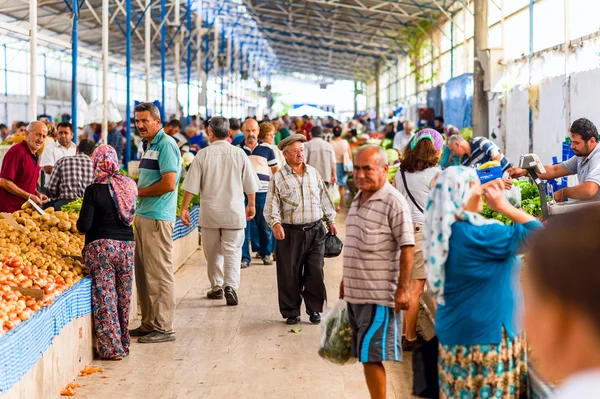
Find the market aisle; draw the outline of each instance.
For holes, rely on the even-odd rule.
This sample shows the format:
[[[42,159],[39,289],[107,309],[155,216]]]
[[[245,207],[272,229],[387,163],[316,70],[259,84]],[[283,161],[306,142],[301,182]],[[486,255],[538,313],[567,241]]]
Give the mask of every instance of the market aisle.
[[[178,339],[172,343],[148,345],[132,343],[130,356],[121,362],[96,361],[92,366],[105,368],[105,373],[78,378],[75,383],[82,386],[76,390],[79,398],[105,398],[116,397],[127,399],[232,397],[237,398],[369,398],[360,364],[340,367],[326,362],[317,355],[320,327],[309,324],[304,312],[299,334],[291,333],[278,312],[277,303],[275,267],[256,265],[242,271],[242,286],[239,293],[241,304],[237,307],[226,307],[224,301],[210,301],[204,297],[209,287],[206,275],[206,264],[202,252],[198,251],[177,274],[177,309],[175,327]],[[389,365],[389,398],[410,398],[410,358],[406,358],[404,365]],[[342,271],[342,257],[326,260],[325,271],[331,307],[336,300]],[[343,235],[344,225],[339,223]]]

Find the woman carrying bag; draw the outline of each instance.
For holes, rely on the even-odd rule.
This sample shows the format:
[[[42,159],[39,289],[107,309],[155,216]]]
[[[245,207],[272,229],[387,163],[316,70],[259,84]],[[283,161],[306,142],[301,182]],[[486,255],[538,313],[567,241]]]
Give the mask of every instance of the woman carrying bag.
[[[436,317],[436,330],[439,341],[439,368],[440,398],[489,398],[518,399],[527,396],[527,359],[525,338],[516,322],[516,311],[522,302],[519,278],[521,267],[517,252],[532,232],[542,227],[541,223],[530,215],[514,207],[504,199],[504,182],[500,178],[482,186],[474,169],[459,166],[448,168],[441,173],[429,197],[425,214],[423,240],[423,251],[427,264],[427,280],[438,305]],[[515,225],[508,226],[481,217],[484,196],[489,208],[508,217]]]
[[[408,310],[404,312],[405,320],[405,336],[402,340],[403,351],[411,351],[417,345],[422,343],[417,340],[417,320],[419,309],[419,300],[424,291],[427,274],[425,268],[425,260],[423,256],[423,232],[424,210],[432,186],[437,176],[441,173],[441,169],[437,167],[443,146],[443,139],[439,132],[433,129],[424,129],[415,134],[405,149],[404,156],[394,180],[394,185],[405,197],[410,207],[415,237],[415,252],[410,286],[411,304]],[[434,314],[435,309],[429,309]]]

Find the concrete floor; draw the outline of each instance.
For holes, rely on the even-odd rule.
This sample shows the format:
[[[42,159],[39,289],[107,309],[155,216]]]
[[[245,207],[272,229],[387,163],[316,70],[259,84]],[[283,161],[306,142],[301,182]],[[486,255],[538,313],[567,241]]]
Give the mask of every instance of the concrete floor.
[[[204,298],[209,286],[206,274],[206,263],[202,252],[198,250],[176,274],[177,292],[177,305],[175,326],[177,340],[171,343],[146,345],[132,342],[130,357],[118,362],[95,361],[92,366],[104,368],[104,372],[76,379],[78,398],[96,398],[149,399],[226,397],[241,398],[369,398],[368,392],[360,364],[341,366],[330,364],[317,355],[320,333],[320,327],[309,324],[304,312],[300,333],[291,333],[278,312],[275,266],[254,265],[242,271],[242,281],[239,293],[240,306],[227,308],[224,301],[212,301]],[[413,398],[410,394],[412,382],[410,354],[406,354],[404,364],[388,364],[388,398]],[[325,278],[330,300],[328,308],[335,304],[342,274],[342,257],[325,260]],[[344,233],[343,222],[339,224],[342,238]],[[346,216],[339,215],[339,222]]]

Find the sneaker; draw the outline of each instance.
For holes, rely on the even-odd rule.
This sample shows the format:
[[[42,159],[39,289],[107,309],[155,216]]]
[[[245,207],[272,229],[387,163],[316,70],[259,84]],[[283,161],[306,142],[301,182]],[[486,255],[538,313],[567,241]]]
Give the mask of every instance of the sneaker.
[[[242,261],[241,264],[241,269],[244,269],[250,267],[250,263],[246,261]]]
[[[215,291],[212,290],[207,293],[207,298],[210,299],[215,300],[219,300],[224,298],[224,294],[222,289],[219,289]]]
[[[301,320],[300,316],[294,316],[296,317],[291,317],[287,318],[286,323],[288,325],[294,325],[299,324]]]
[[[153,332],[145,336],[139,338],[138,341],[140,343],[161,343],[175,341],[175,334],[173,333],[168,333],[170,334],[163,333],[156,331]]]
[[[321,317],[320,313],[307,311],[308,316],[309,314],[309,319],[312,324],[320,324],[321,321]]]
[[[228,306],[234,306],[238,305],[238,299],[236,291],[231,287],[225,287],[225,293],[226,301]]]
[[[261,259],[261,257],[259,253],[257,253],[259,252],[255,253],[254,258],[257,259]]]
[[[271,255],[267,255],[261,258],[263,262],[264,265],[273,265],[273,259]]]
[[[143,329],[141,328],[143,327],[138,327],[138,328],[131,330],[129,330],[129,333],[131,337],[141,337],[147,335],[151,333],[151,331],[147,331]]]

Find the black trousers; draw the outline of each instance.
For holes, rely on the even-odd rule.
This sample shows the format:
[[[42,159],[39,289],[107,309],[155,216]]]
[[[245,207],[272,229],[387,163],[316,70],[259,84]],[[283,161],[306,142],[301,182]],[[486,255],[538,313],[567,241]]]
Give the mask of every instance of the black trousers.
[[[324,246],[326,235],[326,231],[322,221],[303,225],[284,225],[285,239],[277,242],[276,251],[276,259],[279,305],[281,314],[285,318],[300,316],[300,310],[303,297],[304,298],[306,309],[313,312],[322,312],[324,302],[326,298],[326,290],[324,282]]]

